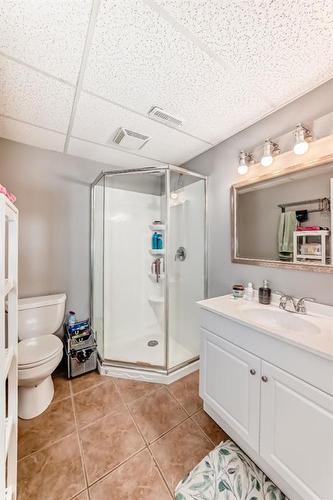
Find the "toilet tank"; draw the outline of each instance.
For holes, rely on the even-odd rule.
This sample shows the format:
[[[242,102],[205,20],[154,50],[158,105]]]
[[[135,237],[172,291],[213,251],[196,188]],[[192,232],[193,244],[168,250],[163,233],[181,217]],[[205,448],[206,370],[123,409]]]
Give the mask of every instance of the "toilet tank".
[[[55,333],[61,326],[64,319],[66,297],[65,293],[60,294],[34,297],[19,299],[18,302],[18,334],[19,340]]]

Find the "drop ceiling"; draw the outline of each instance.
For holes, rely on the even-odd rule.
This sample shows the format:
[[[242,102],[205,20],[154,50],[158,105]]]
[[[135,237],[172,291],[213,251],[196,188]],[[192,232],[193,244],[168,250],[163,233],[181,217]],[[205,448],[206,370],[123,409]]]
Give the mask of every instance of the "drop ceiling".
[[[42,0],[4,0],[0,6],[0,136],[16,141],[97,161],[122,168],[169,163],[180,165],[333,77],[333,0],[270,0],[58,0],[54,2]],[[130,151],[109,142],[120,126],[152,137],[142,149]],[[150,119],[147,114],[154,105],[184,120],[181,128],[173,128]]]

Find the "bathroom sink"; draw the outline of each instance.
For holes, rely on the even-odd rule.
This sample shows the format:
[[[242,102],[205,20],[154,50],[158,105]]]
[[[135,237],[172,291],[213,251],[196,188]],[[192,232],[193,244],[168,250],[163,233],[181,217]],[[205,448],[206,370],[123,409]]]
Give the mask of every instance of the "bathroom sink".
[[[253,322],[261,325],[265,327],[278,328],[285,330],[301,333],[304,333],[313,335],[318,334],[321,332],[320,328],[307,319],[295,314],[283,311],[270,309],[266,310],[256,308],[252,309],[246,310],[246,318],[249,322]]]

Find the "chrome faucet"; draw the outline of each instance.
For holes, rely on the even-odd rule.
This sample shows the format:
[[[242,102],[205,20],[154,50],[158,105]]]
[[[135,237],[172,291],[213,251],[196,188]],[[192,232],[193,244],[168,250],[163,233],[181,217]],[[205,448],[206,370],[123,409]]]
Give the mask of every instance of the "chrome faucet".
[[[296,312],[300,314],[306,314],[306,310],[305,301],[315,302],[316,301],[314,298],[310,297],[303,297],[299,299],[296,306]]]
[[[311,297],[303,297],[298,300],[298,301],[292,296],[279,291],[275,291],[275,293],[280,294],[280,297],[279,308],[285,311],[293,313],[302,314],[307,314],[306,310],[305,301],[308,301],[315,302],[315,299]],[[288,304],[291,304],[292,309],[288,308]]]

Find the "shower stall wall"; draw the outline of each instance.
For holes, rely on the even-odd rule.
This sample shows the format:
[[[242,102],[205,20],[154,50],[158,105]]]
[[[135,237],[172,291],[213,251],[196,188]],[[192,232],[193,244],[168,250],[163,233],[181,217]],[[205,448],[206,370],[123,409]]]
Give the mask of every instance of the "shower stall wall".
[[[175,166],[162,166],[128,170],[102,172],[91,186],[91,313],[92,325],[97,337],[101,373],[124,377],[169,382],[196,369],[199,355],[199,332],[195,302],[207,297],[206,177]]]

